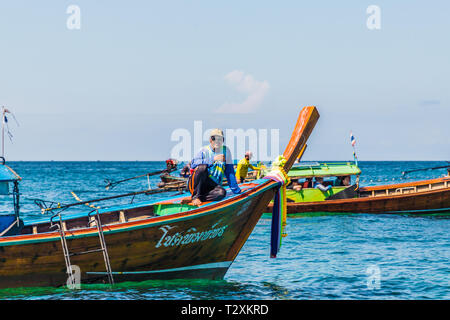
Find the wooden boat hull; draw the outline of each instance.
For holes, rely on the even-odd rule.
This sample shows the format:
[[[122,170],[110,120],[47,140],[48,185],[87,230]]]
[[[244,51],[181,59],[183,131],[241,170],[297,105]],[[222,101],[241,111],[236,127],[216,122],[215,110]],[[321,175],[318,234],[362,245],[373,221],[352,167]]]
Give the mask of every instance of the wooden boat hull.
[[[171,183],[175,182],[182,183],[187,183],[188,178],[174,176],[166,174],[167,175],[161,175],[160,177],[162,182],[167,183]]]
[[[308,202],[291,202],[287,203],[288,215],[296,215],[327,212],[330,213],[364,213],[387,214],[400,214],[404,213],[413,214],[431,214],[450,213],[450,178],[445,178],[393,185],[378,186],[361,188],[362,197],[357,198]],[[272,205],[270,203],[265,212],[270,212]],[[400,190],[408,190],[403,193],[397,192]],[[436,190],[431,186],[439,186]],[[414,188],[420,192],[413,192]]]
[[[156,217],[149,219],[104,227],[104,233],[115,281],[131,280],[190,278],[221,279],[224,275],[249,236],[275,191],[274,182],[264,182],[265,186],[260,190],[241,195],[230,203],[218,203],[217,208],[208,208],[207,213],[202,210],[194,210],[189,214],[180,214],[178,219],[172,215],[168,217]],[[66,283],[67,277],[59,233],[53,232],[27,240],[26,238],[0,242],[0,287],[43,286],[60,286]],[[106,280],[105,267],[101,251],[72,257],[70,262],[80,268],[82,283]],[[98,249],[99,239],[95,227],[90,230],[67,231],[67,241],[70,252],[77,252]],[[17,240],[22,241],[21,245],[14,245]],[[145,211],[149,208],[144,207],[139,210]]]

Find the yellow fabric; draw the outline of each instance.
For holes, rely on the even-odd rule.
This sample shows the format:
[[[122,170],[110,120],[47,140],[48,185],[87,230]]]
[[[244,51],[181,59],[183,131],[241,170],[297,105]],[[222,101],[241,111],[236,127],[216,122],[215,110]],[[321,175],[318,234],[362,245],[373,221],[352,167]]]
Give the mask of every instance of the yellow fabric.
[[[248,171],[249,166],[251,169],[256,170],[257,168],[250,164],[249,160],[247,160],[244,156],[244,158],[240,160],[237,166],[236,173],[236,179],[239,181],[241,178],[244,179],[246,178]]]
[[[286,188],[286,184],[284,184],[281,186],[282,198],[282,208],[281,212],[282,216],[282,237],[286,237],[287,235],[287,233],[285,231],[287,216],[287,207]]]

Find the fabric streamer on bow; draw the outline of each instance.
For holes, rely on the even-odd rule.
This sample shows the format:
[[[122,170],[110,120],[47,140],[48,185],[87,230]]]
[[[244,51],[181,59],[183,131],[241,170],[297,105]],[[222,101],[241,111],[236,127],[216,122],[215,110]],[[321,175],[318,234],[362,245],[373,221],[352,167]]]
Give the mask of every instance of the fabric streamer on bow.
[[[274,197],[274,202],[272,215],[271,234],[271,246],[270,257],[275,259],[281,246],[282,238],[286,236],[285,230],[287,214],[286,187],[290,182],[290,180],[283,168],[286,162],[285,157],[281,155],[273,162],[271,170],[263,179],[269,179],[278,182],[279,186]]]

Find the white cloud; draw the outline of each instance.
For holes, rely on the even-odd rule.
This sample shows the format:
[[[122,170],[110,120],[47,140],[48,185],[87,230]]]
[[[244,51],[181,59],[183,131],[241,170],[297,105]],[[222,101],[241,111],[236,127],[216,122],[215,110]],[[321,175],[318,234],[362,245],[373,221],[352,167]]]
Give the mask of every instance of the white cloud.
[[[250,75],[238,70],[234,70],[226,75],[225,79],[228,83],[236,88],[240,92],[248,95],[245,100],[239,103],[225,103],[215,111],[219,113],[251,113],[256,111],[256,110],[262,102],[270,87],[268,82],[255,80],[252,75]]]

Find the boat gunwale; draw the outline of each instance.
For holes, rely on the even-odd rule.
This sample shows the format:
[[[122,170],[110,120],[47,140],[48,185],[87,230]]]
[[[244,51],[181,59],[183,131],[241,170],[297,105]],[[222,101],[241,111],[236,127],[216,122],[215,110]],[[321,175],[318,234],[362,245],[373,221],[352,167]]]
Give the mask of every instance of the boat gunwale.
[[[400,198],[404,197],[406,198],[415,197],[419,195],[427,195],[449,191],[450,191],[450,187],[443,187],[445,188],[423,191],[413,193],[395,194],[385,195],[371,196],[356,198],[339,199],[333,200],[329,200],[309,202],[288,202],[286,206],[304,206],[320,204],[331,204],[351,202],[361,202],[372,201],[375,199],[378,201],[395,198]],[[269,204],[270,207],[273,204]]]
[[[363,192],[370,191],[375,191],[392,189],[404,187],[410,187],[424,185],[437,183],[442,182],[450,181],[450,176],[444,176],[446,177],[442,177],[433,179],[423,180],[393,184],[386,185],[372,186],[362,187],[358,189]],[[448,188],[450,187],[445,187],[442,189]],[[424,192],[419,192],[422,193]]]

